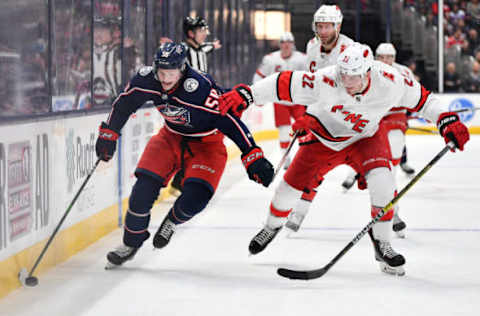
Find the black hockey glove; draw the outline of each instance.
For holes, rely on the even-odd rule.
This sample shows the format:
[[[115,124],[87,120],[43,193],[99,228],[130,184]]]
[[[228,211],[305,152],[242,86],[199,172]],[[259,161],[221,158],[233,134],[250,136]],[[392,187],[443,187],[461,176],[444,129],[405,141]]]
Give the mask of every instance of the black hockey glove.
[[[104,122],[102,122],[99,128],[99,135],[96,142],[96,153],[98,158],[104,161],[109,161],[113,156],[115,152],[116,148],[116,143],[119,136],[119,133],[109,128],[109,126]]]
[[[272,182],[274,171],[272,164],[266,159],[264,157],[263,151],[258,147],[252,147],[249,151],[242,154],[241,158],[244,165],[247,171],[249,178],[254,181],[261,184],[266,187]]]

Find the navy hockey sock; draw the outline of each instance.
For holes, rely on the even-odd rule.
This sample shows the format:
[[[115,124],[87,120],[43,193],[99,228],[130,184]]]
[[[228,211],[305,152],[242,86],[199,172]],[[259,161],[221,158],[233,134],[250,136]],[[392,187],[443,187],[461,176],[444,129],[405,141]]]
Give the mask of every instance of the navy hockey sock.
[[[168,212],[168,217],[172,222],[176,224],[180,224],[185,222],[189,220],[204,209],[210,200],[213,195],[212,190],[206,185],[202,183],[196,182],[186,182],[183,187],[182,194],[178,197],[169,213]]]
[[[148,176],[140,174],[132,190],[129,201],[129,208],[127,211],[125,220],[123,241],[125,245],[132,247],[139,248],[150,235],[147,229],[150,221],[150,212],[154,202],[157,198],[160,190],[162,186],[162,182],[156,180]]]

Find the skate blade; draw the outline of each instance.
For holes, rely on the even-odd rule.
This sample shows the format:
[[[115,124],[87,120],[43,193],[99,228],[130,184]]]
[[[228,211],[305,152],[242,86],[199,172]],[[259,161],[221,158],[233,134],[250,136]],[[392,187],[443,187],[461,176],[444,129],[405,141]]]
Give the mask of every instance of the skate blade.
[[[112,270],[117,268],[121,266],[119,265],[117,265],[112,263],[108,261],[105,266],[105,270]]]
[[[287,230],[287,236],[291,235],[290,234],[298,232],[300,225],[296,224],[292,222],[287,221],[286,225],[285,223],[285,227]]]
[[[379,263],[380,267],[380,270],[385,273],[388,274],[398,276],[403,276],[405,275],[405,271],[403,267],[403,266],[396,267],[392,267],[383,262],[381,262]]]

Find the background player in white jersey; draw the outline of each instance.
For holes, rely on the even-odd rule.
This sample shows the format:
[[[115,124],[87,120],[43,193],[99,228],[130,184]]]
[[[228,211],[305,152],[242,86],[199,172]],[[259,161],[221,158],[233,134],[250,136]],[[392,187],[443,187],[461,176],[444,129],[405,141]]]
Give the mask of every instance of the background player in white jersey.
[[[403,153],[406,152],[405,145],[405,133],[408,127],[407,120],[407,110],[391,109],[379,124],[384,124],[388,134],[388,138],[391,155],[391,162],[393,166],[394,178],[395,178],[397,166],[401,163]],[[394,47],[391,43],[380,43],[376,50],[376,59],[395,68],[400,74],[410,81],[414,80],[414,75],[408,67],[399,64],[395,62],[396,51]],[[405,234],[406,224],[399,216],[399,206],[397,203],[395,207],[395,212],[393,220],[393,230],[399,237],[404,238]],[[358,177],[356,173],[353,171],[341,185],[347,190],[351,188]],[[414,171],[409,166],[408,169]]]
[[[314,14],[312,22],[312,29],[316,36],[311,39],[307,45],[307,66],[309,71],[314,72],[319,69],[329,66],[334,65],[339,55],[346,47],[355,43],[352,39],[340,33],[343,19],[342,13],[338,6],[334,5],[322,5]],[[286,227],[295,232],[299,230],[300,226],[309,210],[313,200],[316,195],[316,188],[311,188],[303,194],[292,211],[286,224]],[[318,185],[324,180],[319,179]],[[372,57],[371,51],[369,51],[370,57]],[[302,138],[299,143],[303,143]]]
[[[307,65],[309,71],[314,72],[319,69],[327,66],[334,65],[338,56],[346,47],[354,42],[352,39],[340,33],[343,17],[342,13],[339,7],[335,5],[323,5],[314,13],[312,24],[312,29],[316,36],[307,43],[306,53],[307,55]]]
[[[439,100],[416,81],[404,77],[395,69],[383,63],[365,58],[367,50],[363,50],[358,46],[350,45],[339,55],[336,65],[321,69],[313,74],[300,71],[290,72],[283,72],[269,76],[250,87],[242,86],[242,92],[235,89],[221,96],[219,107],[223,114],[230,109],[237,111],[255,102],[286,101],[303,104],[307,104],[307,113],[293,124],[292,129],[299,132],[309,131],[311,141],[301,146],[277,188],[269,208],[267,223],[251,241],[249,249],[252,254],[256,254],[264,250],[279,232],[292,208],[305,189],[315,185],[314,178],[321,177],[337,166],[343,164],[348,164],[365,178],[370,195],[371,214],[374,218],[394,197],[395,187],[393,175],[390,169],[390,156],[386,131],[379,123],[392,107],[400,107],[419,114],[432,122],[436,122],[439,130],[446,142],[453,142],[461,151],[469,138],[468,130],[455,112],[448,112],[448,106],[440,104]],[[375,257],[384,273],[404,275],[405,258],[393,249],[390,242],[392,226],[393,210],[391,208],[369,232],[374,247]],[[241,94],[249,93],[248,98]]]
[[[266,55],[257,69],[253,79],[254,83],[276,72],[291,70],[306,70],[306,56],[295,49],[295,41],[292,32],[286,32],[281,35],[279,42],[280,49]],[[278,129],[280,146],[283,155],[287,149],[290,142],[290,130],[291,118],[296,119],[304,114],[305,110],[305,105],[293,105],[280,102],[274,104],[275,125]],[[291,162],[288,158],[284,164],[285,170]]]

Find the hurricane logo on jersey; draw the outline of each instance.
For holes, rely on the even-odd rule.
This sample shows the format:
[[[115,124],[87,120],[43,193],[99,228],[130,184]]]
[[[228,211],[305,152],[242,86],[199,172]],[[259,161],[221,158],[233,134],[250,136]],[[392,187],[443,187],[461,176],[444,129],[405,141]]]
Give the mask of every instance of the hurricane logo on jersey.
[[[170,104],[162,104],[156,106],[158,110],[166,121],[176,125],[190,126],[190,112],[186,109],[182,107],[178,107]]]

